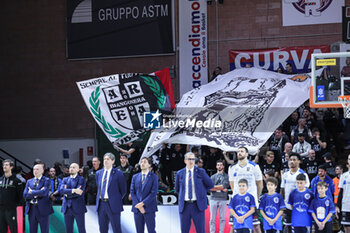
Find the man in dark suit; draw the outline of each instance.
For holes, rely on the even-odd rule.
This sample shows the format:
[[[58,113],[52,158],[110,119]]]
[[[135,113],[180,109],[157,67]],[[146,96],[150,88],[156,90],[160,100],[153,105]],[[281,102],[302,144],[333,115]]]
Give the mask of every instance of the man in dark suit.
[[[29,219],[30,233],[37,233],[38,228],[38,224],[40,224],[40,228],[42,233],[49,233],[49,215],[53,213],[52,203],[49,197],[49,193],[51,184],[49,178],[43,176],[44,170],[44,164],[36,164],[33,168],[33,173],[34,177],[27,182],[23,195],[26,201],[26,207],[25,214],[28,214]]]
[[[96,172],[97,193],[96,200],[96,209],[98,213],[98,218],[100,233],[108,233],[108,227],[110,221],[114,233],[121,233],[120,214],[123,209],[122,199],[126,192],[126,182],[123,173],[113,167],[115,160],[114,154],[110,153],[106,153],[103,158],[104,168]]]
[[[157,198],[156,200],[158,189],[158,176],[150,171],[150,168],[152,164],[152,157],[145,157],[141,159],[141,172],[134,175],[132,179],[130,190],[131,195],[132,199],[132,212],[134,212],[134,217],[137,233],[144,233],[144,229],[145,223],[147,227],[148,233],[156,233],[155,228],[155,213],[158,209],[157,208]]]
[[[181,233],[188,233],[190,229],[191,225],[191,219],[193,220],[197,233],[205,233],[205,215],[204,211],[208,208],[207,199],[207,192],[214,187],[213,181],[210,178],[206,173],[204,169],[195,166],[195,155],[191,152],[185,153],[184,159],[186,167],[178,171],[176,175],[175,184],[175,190],[178,194],[178,203],[180,216],[181,228]]]
[[[75,163],[72,163],[69,168],[70,176],[63,179],[62,184],[60,191],[60,194],[63,195],[63,201],[61,210],[64,214],[64,218],[66,227],[66,233],[73,233],[73,229],[74,219],[76,219],[77,224],[79,233],[86,233],[85,226],[85,214],[87,211],[85,204],[83,192],[84,194],[86,183],[85,179],[78,174],[79,169],[79,165]]]

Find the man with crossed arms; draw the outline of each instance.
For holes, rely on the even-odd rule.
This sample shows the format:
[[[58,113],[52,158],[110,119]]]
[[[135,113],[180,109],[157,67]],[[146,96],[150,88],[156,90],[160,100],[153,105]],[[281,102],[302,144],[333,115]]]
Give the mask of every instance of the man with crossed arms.
[[[87,211],[85,204],[84,196],[83,194],[85,189],[86,183],[85,179],[78,174],[79,169],[79,165],[76,163],[71,163],[69,170],[70,176],[63,179],[62,184],[60,191],[60,194],[64,195],[61,211],[64,213],[64,217],[66,228],[66,233],[73,233],[73,229],[74,219],[76,220],[79,232],[80,233],[86,233],[85,224],[85,214]]]

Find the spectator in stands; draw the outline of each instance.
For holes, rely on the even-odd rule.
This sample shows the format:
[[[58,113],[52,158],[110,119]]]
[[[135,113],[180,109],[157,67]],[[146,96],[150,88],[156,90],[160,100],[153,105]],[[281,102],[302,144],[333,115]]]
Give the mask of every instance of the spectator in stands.
[[[214,70],[211,77],[209,81],[210,82],[214,79],[219,75],[222,74],[222,68],[219,66],[217,66]]]
[[[293,152],[286,152],[284,156],[284,161],[281,166],[281,178],[283,174],[289,170],[289,166],[288,162],[290,157],[290,154]]]
[[[200,155],[199,152],[199,148],[197,147],[193,147],[192,146],[191,151],[195,156],[197,159]]]
[[[311,150],[312,149],[315,151],[316,155],[316,159],[317,161],[321,161],[322,160],[322,156],[326,151],[327,144],[325,138],[323,137],[321,137],[320,132],[318,128],[314,128],[312,131],[312,138],[310,142],[311,146]]]
[[[87,165],[83,166],[79,169],[79,175],[84,178],[86,182],[87,182],[89,174],[90,167]]]
[[[202,158],[200,157],[199,156],[196,160],[196,164],[195,165],[200,168],[204,168],[204,162]]]
[[[26,181],[24,177],[22,176],[23,172],[23,170],[21,166],[17,166],[14,170],[15,174],[16,174],[16,178],[19,179],[25,186]]]
[[[89,170],[93,167],[92,162],[92,160],[88,160],[86,163],[86,167],[87,166],[89,167],[88,171]]]
[[[298,141],[294,140],[298,137],[299,134],[304,134],[304,139],[307,141],[309,141],[309,139],[312,135],[310,130],[306,125],[306,119],[304,118],[300,118],[298,121],[298,126],[295,127],[291,132],[291,142],[295,143]]]
[[[326,131],[323,119],[324,117],[325,111],[327,111],[327,109],[323,108],[317,108],[315,112],[315,116],[316,124],[322,134],[326,134]]]
[[[262,194],[268,193],[267,184],[267,180],[272,177],[275,178],[274,175],[274,171],[272,170],[268,170],[264,175],[263,186]],[[280,181],[279,179],[275,179],[278,180],[278,185],[276,189],[276,190],[279,194],[280,190]]]
[[[279,73],[283,74],[284,72],[282,68],[280,67],[275,71],[278,73]]]
[[[62,181],[63,179],[64,178],[70,176],[69,169],[69,167],[68,166],[64,166],[63,169],[63,173],[59,176],[58,176]]]
[[[62,164],[59,162],[55,162],[54,165],[55,170],[56,174],[56,176],[59,176],[63,173],[62,168]]]
[[[332,178],[334,178],[336,175],[335,169],[335,165],[333,161],[332,163],[331,157],[331,153],[329,152],[328,152],[323,155],[324,161],[325,162],[324,165],[326,169],[328,175]]]
[[[173,184],[171,162],[171,156],[169,148],[168,149],[167,144],[163,143],[159,153],[160,170],[161,176],[162,181],[171,189],[173,189]]]
[[[343,152],[344,144],[344,126],[341,122],[339,110],[335,108],[330,108],[325,111],[324,118],[323,117],[326,131],[327,129],[327,139],[328,147],[330,148],[335,147],[337,155],[335,159],[342,156]]]
[[[120,152],[124,154],[126,154],[127,157],[130,165],[134,167],[135,167],[135,165],[139,163],[140,157],[140,155],[139,148],[132,142],[128,143],[126,149],[121,148],[115,145],[114,146],[115,149]]]
[[[87,204],[90,205],[95,205],[96,203],[97,186],[96,183],[96,173],[101,167],[101,163],[98,157],[96,156],[92,158],[92,166],[93,166],[88,172],[88,178],[86,186],[87,186]]]
[[[174,144],[176,145],[172,145],[170,155],[171,153],[171,160],[172,176],[172,180],[173,182],[176,174],[176,172],[185,167],[184,160],[184,156],[186,153],[186,149],[183,145],[179,144]],[[171,189],[173,189],[174,185],[172,181]]]
[[[293,146],[290,142],[286,142],[288,143],[285,143],[284,147],[284,151],[279,155],[281,156],[279,156],[281,161],[279,162],[282,164],[286,161],[285,156],[286,153],[291,153],[293,148]]]
[[[120,161],[121,165],[117,167],[118,170],[122,172],[125,178],[127,187],[127,191],[124,197],[123,198],[123,204],[131,204],[131,200],[129,200],[130,188],[132,175],[133,169],[134,168],[130,165],[129,165],[127,157],[125,154],[120,154]]]
[[[303,112],[302,117],[305,118],[306,122],[306,126],[310,129],[312,129],[316,126],[316,122],[315,121],[314,116],[311,112],[310,108],[309,107],[305,107],[303,110]]]
[[[341,76],[344,77],[350,77],[350,58],[347,58],[346,61],[346,66],[343,67],[341,71]]]
[[[216,161],[224,159],[223,158],[221,151],[216,148],[210,147],[209,149],[209,153],[206,154],[205,159],[205,165],[204,167],[206,171],[209,176],[214,175],[212,174],[216,173]]]
[[[287,63],[286,66],[286,74],[295,74],[297,73],[293,71],[293,68],[291,63]]]
[[[55,168],[51,168],[49,169],[50,187],[50,198],[54,204],[58,205],[61,204],[61,199],[60,195],[59,191],[60,192],[62,180],[60,179],[56,176],[56,172]]]
[[[264,158],[259,164],[261,170],[263,175],[264,181],[266,178],[264,174],[268,173],[266,172],[268,171],[273,171],[273,176],[276,178],[280,177],[279,176],[280,166],[277,162],[273,161],[275,160],[275,157],[274,152],[270,151],[267,151],[265,156],[264,157]]]
[[[311,145],[306,141],[305,140],[306,135],[303,133],[299,133],[298,136],[298,142],[295,144],[294,145],[292,151],[296,153],[300,154],[301,157],[305,158],[308,154],[308,153],[311,149]]]
[[[161,175],[157,166],[153,163],[151,167],[150,166],[150,171],[156,174],[158,178],[158,190],[162,192],[166,192],[170,191],[169,187],[162,181]],[[130,196],[131,198],[131,195]]]
[[[299,113],[296,111],[295,111],[284,121],[283,126],[283,130],[287,135],[291,135],[291,132],[297,127],[299,118]]]
[[[336,168],[336,177],[333,178],[334,186],[335,184],[334,199],[334,203],[337,204],[339,192],[340,190],[339,185],[340,177],[343,173],[343,169],[344,170],[342,165],[337,165]]]
[[[311,180],[315,177],[316,177],[318,173],[318,169],[319,165],[318,161],[316,160],[315,151],[311,149],[308,154],[308,158],[307,158],[304,160],[302,168],[306,171],[308,175],[310,180]]]
[[[287,142],[289,142],[289,139],[287,135],[283,133],[282,128],[280,127],[276,129],[274,133],[270,138],[268,142],[268,150],[274,152],[276,160],[276,161],[280,161],[282,159],[278,157],[281,155],[280,154],[284,151],[284,147]]]
[[[311,187],[310,187],[315,197],[317,197],[318,193],[317,187],[317,183],[321,181],[326,182],[328,185],[328,189],[326,192],[327,196],[332,198],[333,194],[335,190],[335,186],[333,180],[328,176],[327,175],[326,169],[324,165],[320,165],[318,168],[318,176],[314,177],[311,182]]]
[[[229,166],[226,167],[229,167],[230,165],[234,164],[237,159],[237,156],[235,152],[229,152],[223,151],[223,155],[224,157],[226,162]]]

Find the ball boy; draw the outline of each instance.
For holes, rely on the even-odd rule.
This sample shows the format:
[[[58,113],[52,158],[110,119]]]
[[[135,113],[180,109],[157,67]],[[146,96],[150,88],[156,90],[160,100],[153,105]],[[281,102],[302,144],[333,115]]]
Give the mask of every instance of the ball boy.
[[[268,193],[263,195],[261,199],[259,207],[261,215],[263,216],[263,228],[266,233],[275,233],[282,230],[282,217],[283,211],[286,207],[282,196],[278,193],[276,193],[276,189],[278,185],[278,181],[275,177],[271,177],[266,180],[266,184]]]
[[[306,180],[306,176],[303,174],[299,174],[296,178],[297,188],[290,193],[288,202],[292,208],[291,220],[292,226],[292,233],[309,233],[312,225],[312,219],[311,215],[308,211],[310,205],[313,198],[313,194],[311,190],[305,188]]]
[[[233,215],[233,226],[232,226],[236,233],[251,233],[253,228],[253,217],[252,215],[255,211],[255,207],[256,207],[254,198],[251,194],[247,193],[248,187],[248,181],[245,179],[240,179],[238,182],[239,193],[234,196],[231,200],[228,206],[230,210],[231,215]]]
[[[336,213],[335,211],[335,207],[331,196],[326,195],[326,193],[328,189],[328,185],[325,181],[321,181],[317,183],[317,187],[318,197],[316,196],[312,201],[309,210],[316,224],[315,225],[315,233],[333,233],[332,215]]]

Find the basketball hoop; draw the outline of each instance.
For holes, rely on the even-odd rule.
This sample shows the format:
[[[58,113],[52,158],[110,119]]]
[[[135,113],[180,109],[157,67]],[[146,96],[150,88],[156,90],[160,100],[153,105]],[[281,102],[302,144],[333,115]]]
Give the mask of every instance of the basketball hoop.
[[[342,96],[338,96],[338,101],[341,105],[342,104],[344,111],[344,118],[350,118],[350,97],[349,95],[346,95]]]

